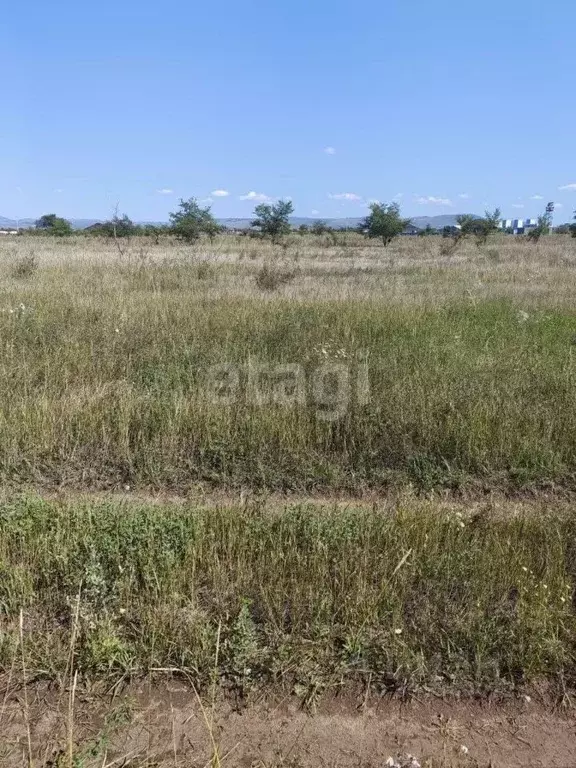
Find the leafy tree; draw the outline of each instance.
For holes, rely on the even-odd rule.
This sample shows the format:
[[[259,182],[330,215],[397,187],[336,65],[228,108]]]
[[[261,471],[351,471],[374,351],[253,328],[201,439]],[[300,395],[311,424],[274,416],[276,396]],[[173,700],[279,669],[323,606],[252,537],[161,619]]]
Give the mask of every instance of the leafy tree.
[[[478,246],[485,244],[491,234],[498,231],[501,218],[501,212],[498,207],[492,212],[486,210],[484,218],[478,218],[470,214],[465,214],[457,217],[457,222],[460,228],[459,233],[454,234],[457,241],[469,236],[474,236]]]
[[[210,213],[210,218],[205,220],[203,227],[203,231],[208,237],[211,243],[213,242],[216,236],[224,231],[224,227],[218,223],[214,217]]]
[[[331,231],[331,229],[325,220],[317,220],[313,222],[310,230],[312,234],[317,235],[321,235]]]
[[[35,229],[51,229],[58,217],[54,214],[45,214],[38,219],[35,223]]]
[[[360,226],[360,230],[370,238],[377,238],[381,239],[385,247],[396,237],[402,233],[407,226],[411,223],[411,219],[403,219],[400,214],[400,207],[398,203],[394,202],[389,204],[372,203],[370,206],[370,213],[363,221]]]
[[[310,228],[307,224],[303,223],[298,227],[298,230],[299,234],[304,235],[308,234],[310,232]]]
[[[45,214],[38,219],[35,223],[35,228],[55,236],[64,236],[72,234],[73,230],[71,224],[66,219],[59,217],[55,214]]]
[[[112,218],[104,222],[99,226],[91,230],[94,234],[117,238],[128,238],[138,233],[138,228],[126,214],[120,215],[116,212]]]
[[[528,239],[533,242],[537,243],[540,239],[542,235],[546,235],[550,233],[552,227],[552,223],[554,210],[554,203],[552,202],[547,204],[544,214],[538,217],[538,221],[537,226],[532,229],[528,232]]]
[[[194,197],[187,200],[180,199],[178,210],[169,214],[170,222],[170,229],[178,238],[187,242],[193,242],[199,239],[203,233],[207,235],[212,239],[220,230],[220,227],[212,215],[210,206],[202,208]]]
[[[575,223],[570,226],[570,231],[573,238],[576,238],[576,224]],[[574,221],[576,222],[576,215],[576,211],[574,211]]]
[[[290,225],[289,218],[293,211],[293,203],[289,200],[280,200],[273,204],[267,204],[263,203],[257,206],[254,211],[256,218],[251,222],[251,227],[259,230],[262,237],[270,237],[273,243],[277,243],[281,237],[290,232]]]

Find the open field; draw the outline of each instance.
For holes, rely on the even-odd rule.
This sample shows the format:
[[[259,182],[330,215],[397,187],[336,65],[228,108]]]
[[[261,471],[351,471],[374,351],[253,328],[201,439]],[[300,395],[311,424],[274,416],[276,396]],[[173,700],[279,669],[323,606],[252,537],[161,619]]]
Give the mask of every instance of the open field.
[[[575,339],[576,241],[554,236],[537,246],[503,237],[482,250],[471,244],[451,258],[440,256],[441,238],[405,239],[388,249],[359,247],[355,236],[341,235],[345,247],[319,248],[296,236],[295,245],[272,254],[270,246],[243,238],[223,238],[212,247],[184,248],[175,242],[157,246],[135,243],[121,257],[110,243],[81,238],[63,242],[34,238],[1,245],[0,333],[4,347],[0,371],[0,478],[9,483],[30,483],[41,487],[146,488],[184,492],[201,484],[281,490],[358,492],[410,485],[420,489],[444,488],[466,491],[556,489],[573,491],[576,451]],[[263,364],[277,366],[253,383],[250,371]],[[285,380],[296,389],[278,401]],[[222,364],[230,366],[233,385],[223,376]],[[297,381],[282,368],[296,365]]]
[[[543,765],[568,765],[574,727],[570,715],[576,679],[576,514],[576,240],[552,235],[537,245],[499,236],[482,249],[467,243],[453,255],[443,252],[442,238],[403,238],[385,250],[348,233],[335,238],[291,235],[284,247],[233,235],[189,248],[173,241],[134,240],[120,253],[113,242],[88,238],[19,237],[0,244],[0,476],[4,489],[0,505],[0,732],[0,763],[62,766],[115,765],[136,749],[127,765],[205,765],[207,748],[214,765],[380,765],[395,744],[373,736],[371,752],[350,735],[350,751],[319,752],[293,729],[304,715],[284,714],[289,726],[275,756],[258,749],[219,762],[207,729],[200,747],[199,702],[246,711],[261,746],[266,732],[257,708],[273,698],[312,713],[336,696],[348,701],[341,718],[322,720],[335,745],[341,729],[356,730],[352,710],[372,711],[384,695],[421,700],[428,713],[388,727],[373,715],[383,732],[400,734],[397,751],[430,756],[432,768],[462,766],[514,765],[511,749],[535,749]],[[472,708],[452,713],[476,748],[473,758],[457,752],[465,737],[427,741],[435,701],[454,696],[507,703],[522,728],[540,728],[541,744],[515,729],[503,752],[472,724],[482,715]],[[128,689],[138,701],[137,728],[152,705],[163,712],[155,751],[134,731],[115,731],[110,759],[98,738],[109,716],[128,701]],[[223,742],[231,750],[241,725],[231,720]],[[45,703],[59,727],[46,739]],[[165,684],[181,688],[178,701],[160,690]],[[551,701],[564,707],[555,720],[546,708]],[[525,712],[526,695],[545,709]],[[194,716],[194,730],[185,732],[184,721]],[[187,752],[186,733],[199,751]],[[376,733],[363,714],[364,733]]]

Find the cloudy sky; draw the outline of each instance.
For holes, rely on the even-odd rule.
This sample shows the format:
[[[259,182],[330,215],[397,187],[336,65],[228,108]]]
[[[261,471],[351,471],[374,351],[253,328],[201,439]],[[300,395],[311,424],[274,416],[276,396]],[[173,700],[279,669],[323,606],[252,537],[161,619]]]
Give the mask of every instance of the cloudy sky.
[[[576,47],[574,41],[576,6],[572,0],[486,0],[479,2],[412,0],[306,0],[253,0],[198,3],[187,0],[102,0],[96,5],[69,0],[33,1],[3,8],[0,67],[3,74],[0,107],[0,216],[25,217],[53,211],[69,217],[105,217],[116,203],[134,219],[164,220],[180,198],[194,196],[211,204],[217,216],[249,216],[257,202],[291,196],[299,216],[362,216],[370,200],[398,200],[408,216],[482,210],[499,205],[507,217],[536,215],[550,199],[561,205],[557,219],[568,219],[576,205],[576,155],[574,148]]]

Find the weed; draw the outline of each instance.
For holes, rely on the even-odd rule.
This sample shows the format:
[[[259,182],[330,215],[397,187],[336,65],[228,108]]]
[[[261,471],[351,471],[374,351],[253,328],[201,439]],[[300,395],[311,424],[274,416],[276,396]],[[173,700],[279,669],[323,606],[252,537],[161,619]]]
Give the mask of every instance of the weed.
[[[378,507],[294,505],[274,509],[237,507],[211,508],[130,503],[57,503],[28,498],[0,506],[0,561],[10,574],[26,569],[28,580],[0,580],[5,644],[0,666],[9,671],[17,654],[25,665],[25,674],[72,678],[74,669],[85,675],[112,677],[140,674],[152,669],[182,669],[200,688],[220,680],[245,699],[254,685],[279,680],[298,692],[306,706],[313,707],[322,692],[341,682],[369,679],[375,688],[408,692],[422,686],[455,687],[465,691],[511,690],[542,677],[572,679],[576,673],[572,648],[576,619],[571,599],[576,576],[575,519],[570,508],[497,517],[486,511],[474,517],[410,498],[399,502],[394,515]],[[92,569],[96,551],[107,590],[100,613],[86,623],[84,601],[95,605],[87,590],[72,610],[77,618],[65,624],[71,585],[82,583]],[[179,626],[183,610],[189,612],[185,633]]]
[[[11,270],[11,276],[16,279],[23,280],[32,277],[36,272],[38,268],[38,262],[34,251],[30,250],[28,254],[17,258]]]
[[[256,274],[256,284],[262,291],[274,291],[283,285],[292,281],[296,275],[295,271],[290,271],[265,263]]]

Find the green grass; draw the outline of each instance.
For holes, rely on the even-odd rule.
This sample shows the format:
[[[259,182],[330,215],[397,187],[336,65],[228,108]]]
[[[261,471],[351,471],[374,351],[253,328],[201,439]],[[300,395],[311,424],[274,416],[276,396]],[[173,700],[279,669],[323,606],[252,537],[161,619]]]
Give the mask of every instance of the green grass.
[[[69,274],[59,289],[55,277],[3,293],[9,311],[0,312],[0,337],[3,347],[0,375],[0,477],[5,482],[104,488],[124,485],[185,491],[198,483],[231,487],[248,486],[284,490],[345,490],[354,492],[410,484],[420,489],[526,489],[559,487],[574,490],[576,458],[575,314],[565,309],[530,309],[525,320],[510,299],[420,307],[369,300],[312,301],[287,298],[222,297],[216,301],[193,292],[191,286],[206,283],[194,267],[157,267],[166,290],[134,273],[120,291],[113,288],[105,271],[78,272],[85,283],[80,291]],[[301,364],[306,374],[306,403],[289,407],[248,403],[245,385],[246,365],[257,362]],[[349,366],[352,397],[338,419],[326,423],[312,390],[314,371],[327,362]],[[206,382],[210,365],[232,363],[240,370],[242,386],[232,406],[211,403]],[[368,355],[369,402],[359,405],[356,390],[360,354]]]
[[[370,679],[375,690],[458,689],[465,692],[508,691],[545,677],[569,684],[576,674],[574,641],[576,626],[572,598],[576,568],[576,519],[571,508],[547,511],[544,506],[506,517],[483,510],[471,517],[439,505],[406,499],[386,508],[299,505],[202,508],[198,506],[89,501],[49,502],[23,497],[0,507],[0,668],[10,670],[23,653],[29,675],[63,680],[73,664],[82,677],[140,675],[156,668],[179,668],[200,685],[209,685],[215,667],[220,681],[244,695],[261,682],[289,687],[310,702],[326,688]],[[19,614],[23,610],[23,648],[19,635]]]

